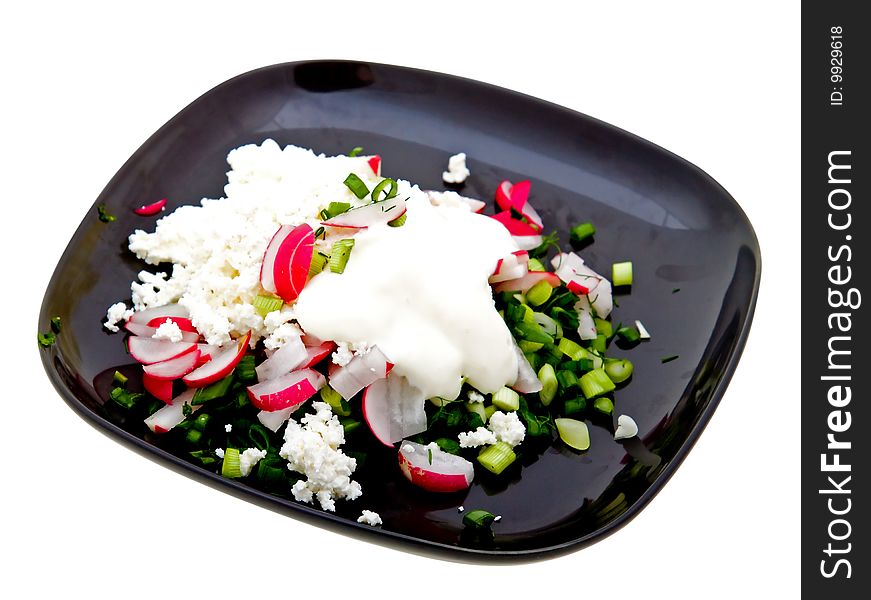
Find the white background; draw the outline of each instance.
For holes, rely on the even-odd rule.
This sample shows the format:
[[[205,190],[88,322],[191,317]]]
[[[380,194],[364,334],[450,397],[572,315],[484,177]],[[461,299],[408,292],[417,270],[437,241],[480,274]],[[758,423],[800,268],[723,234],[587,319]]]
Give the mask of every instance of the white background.
[[[376,593],[407,598],[575,597],[717,598],[798,596],[800,392],[797,378],[800,295],[799,256],[799,8],[796,2],[619,2],[537,2],[519,3],[425,2],[210,2],[193,9],[158,1],[99,5],[30,3],[30,8],[4,9],[0,59],[3,65],[2,102],[3,313],[7,336],[2,353],[3,385],[0,597],[60,597],[83,591],[90,597],[276,597]],[[43,373],[34,339],[40,302],[50,274],[78,223],[114,172],[150,134],[197,96],[230,77],[269,64],[311,58],[350,58],[414,66],[483,80],[565,105],[639,134],[704,168],[738,200],[757,230],[763,257],[763,281],[753,328],[739,368],[708,428],[675,477],[638,517],[614,536],[566,557],[530,565],[481,567],[425,559],[331,533],[224,495],[137,456],[92,428],[65,406]]]

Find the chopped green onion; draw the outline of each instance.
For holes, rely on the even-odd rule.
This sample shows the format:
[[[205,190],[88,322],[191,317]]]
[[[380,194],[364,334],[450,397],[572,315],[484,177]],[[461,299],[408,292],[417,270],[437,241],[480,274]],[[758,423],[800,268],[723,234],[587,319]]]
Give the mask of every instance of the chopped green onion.
[[[554,420],[560,439],[570,447],[580,451],[584,451],[590,448],[590,441],[589,430],[585,422],[566,418],[558,418]]]
[[[195,429],[190,429],[186,432],[185,439],[189,444],[195,445],[199,443],[202,437],[203,433],[202,431]]]
[[[497,475],[501,474],[504,470],[516,460],[516,455],[511,446],[504,442],[500,442],[486,447],[481,450],[477,457],[479,464],[489,471]]]
[[[358,146],[356,147],[355,147],[349,152],[347,156],[351,157],[355,157],[359,155],[363,150],[363,147]]]
[[[333,245],[332,252],[329,261],[329,267],[331,272],[338,273],[343,273],[355,242],[354,238],[347,238],[336,241]]]
[[[576,330],[579,325],[579,321],[577,313],[573,311],[571,312],[559,306],[551,308],[550,313],[551,317],[555,319],[566,327],[571,330]]]
[[[123,408],[128,409],[132,408],[137,401],[145,395],[141,393],[133,393],[126,390],[122,387],[115,387],[110,391],[109,398],[112,400]]]
[[[537,354],[533,353],[524,353],[525,357],[529,363],[532,368],[536,371],[540,366],[544,360]]]
[[[609,359],[605,361],[604,369],[609,378],[615,383],[621,383],[629,378],[633,372],[633,365],[629,360],[623,359]]]
[[[595,326],[597,333],[609,338],[613,337],[614,331],[611,322],[600,318],[595,318],[594,320]]]
[[[679,355],[670,355],[672,356],[668,356],[661,359],[661,363],[665,364],[666,363],[670,362],[679,358]]]
[[[597,411],[605,415],[612,415],[614,408],[613,401],[609,398],[604,396],[595,399],[593,403],[593,408]]]
[[[323,386],[320,391],[319,394],[322,400],[327,403],[336,414],[340,416],[348,416],[352,413],[350,407],[339,393],[329,386]]]
[[[585,358],[588,353],[577,343],[567,338],[561,338],[557,346],[557,349],[574,361],[580,360],[581,358]]]
[[[515,331],[519,337],[528,341],[536,342],[551,346],[554,342],[552,337],[543,331],[543,329],[536,323],[523,321],[515,325]]]
[[[342,202],[334,201],[329,203],[327,210],[331,218],[337,216],[346,212],[351,209],[351,204],[347,202]]]
[[[632,261],[628,261],[626,262],[614,263],[612,266],[612,284],[615,286],[627,286],[632,284],[633,278]]]
[[[539,306],[545,303],[551,296],[553,288],[547,281],[540,281],[532,286],[526,293],[526,298],[528,302],[534,306]]]
[[[532,342],[525,340],[519,340],[518,345],[524,353],[529,353],[536,352],[545,346],[544,344],[539,342]]]
[[[356,430],[361,426],[361,422],[358,420],[352,419],[345,417],[338,419],[343,428],[344,433],[348,434]]]
[[[462,521],[465,526],[475,529],[487,529],[494,522],[496,517],[488,511],[479,509],[465,512]]]
[[[255,367],[255,355],[245,354],[237,365],[236,370],[236,374],[239,380],[244,383],[252,383],[256,381],[257,377]]]
[[[118,386],[125,387],[128,381],[128,377],[116,370],[113,375],[113,383]]]
[[[564,410],[565,414],[574,414],[582,412],[586,409],[586,399],[582,397],[578,397],[573,399],[567,400],[564,405]]]
[[[582,392],[587,399],[591,399],[613,391],[616,387],[603,368],[597,368],[581,376],[579,383]]]
[[[312,256],[311,264],[309,270],[309,278],[311,278],[318,274],[322,272],[324,268],[327,264],[329,260],[328,256],[320,252],[315,252]]]
[[[535,323],[535,311],[525,304],[525,303],[521,305],[524,312],[521,321],[527,323]]]
[[[234,373],[232,372],[220,380],[207,386],[203,387],[197,389],[191,401],[192,406],[200,405],[213,400],[226,396],[233,382],[234,377]]]
[[[182,413],[184,417],[187,417],[191,415],[193,411],[191,405],[187,402],[183,404],[182,409]],[[181,424],[184,425],[184,423]]]
[[[539,399],[544,406],[549,406],[556,395],[558,388],[558,382],[554,368],[551,364],[544,364],[538,372],[538,378],[541,382],[543,386],[539,393]]]
[[[385,178],[377,184],[371,193],[372,200],[376,202],[384,201],[392,198],[396,196],[398,192],[398,186],[396,181],[390,178]],[[379,195],[384,191],[384,195],[379,198]],[[389,190],[385,192],[385,190],[389,185]]]
[[[202,466],[208,466],[217,462],[217,459],[212,451],[208,450],[197,450],[188,453],[195,460],[199,461]]]
[[[50,347],[56,343],[56,335],[50,332],[46,332],[44,333],[38,333],[37,338],[38,342],[41,347],[46,348]]]
[[[116,220],[115,216],[107,212],[106,208],[104,204],[101,204],[97,206],[98,217],[101,222],[107,223],[112,222]]]
[[[582,223],[572,228],[570,236],[571,241],[575,243],[581,243],[593,236],[596,232],[595,227],[590,223]]]
[[[50,319],[50,327],[53,333],[58,334],[60,333],[62,325],[61,318],[60,316],[56,316]]]
[[[456,455],[460,453],[460,447],[459,443],[455,440],[448,438],[440,438],[435,441],[439,448],[445,452]]]
[[[263,425],[258,423],[249,427],[248,432],[248,436],[255,447],[261,450],[268,450],[270,446],[270,437],[269,433]]]
[[[682,289],[680,288],[673,288],[672,293],[672,294],[677,293]]]
[[[640,341],[640,334],[635,327],[621,327],[616,332],[619,337],[623,340],[629,343],[634,343]]]
[[[224,451],[224,456],[222,464],[221,474],[225,477],[232,478],[239,478],[242,476],[240,464],[240,454],[238,449],[234,448],[226,448]]]
[[[492,404],[502,410],[509,411],[516,411],[519,407],[519,394],[513,390],[507,387],[503,387],[492,395]]]
[[[343,182],[352,192],[357,198],[362,200],[364,198],[369,194],[368,186],[354,173],[350,173]]]
[[[210,415],[206,413],[200,412],[193,423],[193,427],[200,431],[204,431],[210,419]]]
[[[607,340],[605,336],[601,334],[597,334],[596,338],[593,339],[590,344],[590,348],[600,354],[602,354],[606,351],[607,347]]]
[[[527,266],[528,271],[532,271],[536,272],[545,271],[546,269],[542,262],[536,258],[529,258]]]
[[[497,408],[497,407],[491,404],[491,405],[486,406],[484,409],[484,414],[485,416],[484,421],[485,423],[489,421],[490,417],[496,412]]]
[[[324,226],[319,226],[314,232],[314,236],[316,239],[321,238],[325,239],[325,234],[326,230]]]
[[[276,296],[264,294],[258,294],[253,300],[252,304],[256,311],[264,318],[269,313],[283,308],[284,302],[282,298]]]
[[[572,370],[564,369],[556,373],[556,376],[560,386],[564,391],[570,388],[578,385],[578,379],[575,373]]]
[[[406,223],[407,219],[407,213],[403,213],[403,214],[396,218],[388,222],[388,226],[393,227],[401,227]]]
[[[479,402],[465,402],[465,407],[470,413],[479,415],[479,416],[484,423],[486,423],[488,419],[483,403]]]

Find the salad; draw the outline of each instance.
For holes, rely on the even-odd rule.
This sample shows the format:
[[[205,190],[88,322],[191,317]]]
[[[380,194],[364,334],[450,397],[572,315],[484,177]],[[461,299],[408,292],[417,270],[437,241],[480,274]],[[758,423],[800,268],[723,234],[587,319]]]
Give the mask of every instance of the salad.
[[[281,496],[335,512],[337,502],[365,501],[365,490],[354,477],[359,467],[400,470],[408,484],[434,494],[463,494],[477,477],[502,477],[542,445],[561,444],[580,454],[590,448],[589,422],[614,426],[615,440],[637,435],[634,419],[615,410],[615,393],[632,378],[632,362],[608,356],[612,341],[628,347],[650,337],[640,321],[622,325],[614,317],[613,286],[632,286],[632,262],[608,264],[610,279],[557,241],[533,206],[534,193],[530,181],[502,181],[494,191],[494,214],[485,214],[490,203],[451,191],[422,190],[408,181],[381,176],[382,159],[356,148],[345,156],[329,157],[268,140],[231,150],[225,197],[179,208],[159,219],[151,233],[139,228],[129,236],[129,249],[148,265],[131,284],[132,308],[122,301],[109,307],[104,328],[124,333],[129,355],[141,365],[141,382],[116,371],[109,399],[129,419],[140,420],[144,433],[167,440],[174,453],[202,467]],[[470,175],[463,154],[452,157],[443,180],[457,187]],[[570,231],[574,247],[592,243],[596,230],[592,223],[579,223]],[[498,518],[482,509],[465,513],[465,523],[487,527]],[[166,199],[133,209],[145,219],[164,213]],[[381,516],[361,505],[359,522],[381,526]]]

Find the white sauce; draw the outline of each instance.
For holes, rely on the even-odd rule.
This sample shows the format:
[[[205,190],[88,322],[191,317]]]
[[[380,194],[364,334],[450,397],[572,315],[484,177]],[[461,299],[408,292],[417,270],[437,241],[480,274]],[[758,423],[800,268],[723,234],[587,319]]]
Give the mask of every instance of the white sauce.
[[[395,365],[394,370],[429,397],[458,398],[464,376],[472,386],[487,394],[515,381],[518,361],[510,331],[496,310],[488,280],[498,259],[518,249],[504,226],[490,218],[458,208],[434,207],[420,190],[401,181],[399,193],[408,195],[406,224],[397,228],[379,225],[357,232],[355,245],[342,275],[324,271],[306,285],[293,309],[299,323],[306,332],[325,339],[377,345]]]

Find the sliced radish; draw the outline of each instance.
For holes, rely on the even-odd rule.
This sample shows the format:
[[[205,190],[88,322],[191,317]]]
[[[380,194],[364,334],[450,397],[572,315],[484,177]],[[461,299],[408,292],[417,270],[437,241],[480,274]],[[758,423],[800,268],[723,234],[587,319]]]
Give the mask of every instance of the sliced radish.
[[[196,345],[200,352],[201,359],[205,358],[207,362],[208,361],[221,350],[221,346],[200,343]]]
[[[324,343],[324,341],[311,334],[303,333],[301,338],[305,346],[310,347],[319,346]]]
[[[495,199],[497,206],[503,210],[509,210],[511,207],[511,192],[513,185],[509,180],[504,180],[496,187]]]
[[[436,446],[428,447],[405,439],[400,445],[398,453],[399,465],[404,475],[411,483],[428,491],[437,492],[454,492],[468,489],[474,477],[474,467],[472,463],[461,457],[443,451]]]
[[[321,222],[324,226],[359,229],[364,229],[376,224],[389,222],[402,216],[406,211],[405,199],[401,197],[397,197],[372,203],[356,208],[351,209],[328,220]]]
[[[554,273],[543,271],[531,271],[519,278],[499,283],[493,287],[494,292],[498,293],[512,291],[520,291],[524,292],[528,290],[537,283],[541,281],[546,281],[553,287],[558,287],[560,284],[560,280]]]
[[[172,380],[157,379],[151,376],[147,373],[143,373],[142,381],[145,389],[156,398],[168,404],[172,401],[173,384]]]
[[[543,390],[543,385],[525,356],[517,344],[514,344],[518,362],[518,369],[517,376],[513,384],[509,386],[516,391],[524,394],[533,393]]]
[[[510,211],[503,211],[489,217],[503,224],[512,236],[521,237],[539,237],[540,231],[528,223],[513,217]]]
[[[388,372],[388,365],[393,366],[378,348],[373,346],[367,353],[355,356],[346,366],[337,368],[330,373],[330,386],[346,400],[349,400],[363,389],[377,380],[386,377]]]
[[[182,331],[198,333],[192,322],[189,318],[181,317],[156,317],[148,322],[147,325],[151,327],[158,327],[171,319],[173,323],[177,325]]]
[[[575,304],[574,307],[578,315],[579,325],[577,332],[581,340],[591,340],[596,338],[598,334],[593,317],[591,305],[587,296],[581,296]]]
[[[519,264],[507,268],[503,268],[501,273],[493,275],[489,278],[489,283],[493,284],[508,281],[519,279],[526,275],[528,271],[526,264]]]
[[[303,404],[301,403],[295,406],[280,410],[274,411],[261,411],[256,415],[261,424],[276,433],[280,428],[290,417],[293,412]]]
[[[512,210],[522,215],[537,232],[542,231],[543,225],[543,221],[537,212],[528,201],[531,184],[529,180],[525,180],[512,185],[510,181],[504,180],[497,187],[495,200],[498,206],[504,211],[510,212]]]
[[[213,356],[210,361],[194,370],[185,376],[182,380],[190,387],[201,387],[213,383],[226,376],[232,371],[245,354],[251,335],[250,330],[246,336],[237,341],[235,345],[221,350]]]
[[[200,353],[199,350],[195,349],[173,359],[143,366],[143,372],[151,378],[162,380],[172,380],[180,378],[193,370],[198,365]]]
[[[326,383],[323,375],[310,369],[301,369],[248,387],[247,392],[252,404],[257,408],[270,412],[289,408],[302,403],[316,393]]]
[[[318,346],[306,347],[307,357],[306,361],[302,364],[302,368],[310,368],[319,363],[333,352],[334,352],[337,346],[334,342],[328,341]]]
[[[289,235],[284,238],[277,251],[273,265],[273,279],[276,293],[287,302],[291,302],[295,300],[307,282],[312,259],[315,238],[313,229],[307,224],[302,224],[293,229]],[[264,258],[264,269],[266,264]]]
[[[178,304],[169,304],[164,306],[154,307],[135,312],[130,318],[128,322],[134,322],[143,324],[147,324],[153,319],[160,317],[185,318],[189,318],[189,312],[187,308]]]
[[[196,348],[196,344],[192,342],[173,342],[165,340],[155,340],[147,337],[133,336],[128,339],[128,345],[131,356],[140,363],[145,364],[150,364],[164,361],[172,359],[192,351]]]
[[[477,199],[462,197],[469,205],[472,212],[481,214],[486,206],[486,202]]]
[[[525,250],[532,250],[540,246],[543,242],[543,236],[539,235],[530,235],[526,236],[511,236],[520,249]]]
[[[526,251],[519,250],[498,260],[493,275],[490,276],[489,281],[492,284],[519,278],[526,275],[529,256]]]
[[[592,306],[595,311],[597,316],[604,319],[608,317],[613,309],[613,301],[612,286],[610,281],[603,278],[597,288],[588,294]]]
[[[124,326],[127,331],[136,336],[140,336],[148,338],[152,338],[157,333],[157,328],[152,326],[145,325],[128,321]],[[182,337],[181,342],[197,342],[199,338],[199,334],[192,332],[183,330],[181,333]]]
[[[284,375],[292,371],[305,362],[308,358],[308,354],[306,348],[298,336],[289,340],[262,363],[255,368],[257,375],[259,381],[264,381]]]
[[[376,438],[384,444],[390,446],[406,437],[415,435],[427,430],[427,419],[425,411],[425,397],[422,391],[410,384],[406,378],[399,375],[393,374],[384,379],[377,380],[367,387],[363,396],[362,406],[364,417]]]
[[[152,216],[162,211],[167,203],[167,199],[164,198],[153,203],[139,207],[134,209],[134,213],[141,216]]]
[[[584,260],[578,255],[572,252],[573,253],[557,253],[551,261],[552,266],[556,270],[566,267],[576,270],[584,266]]]
[[[261,286],[267,291],[272,293],[276,293],[274,278],[274,271],[275,259],[278,252],[279,248],[284,241],[294,230],[294,226],[290,225],[282,225],[276,232],[271,239],[266,248],[261,266],[260,277]]]
[[[195,390],[189,389],[172,399],[170,404],[159,409],[153,414],[145,419],[145,423],[152,432],[159,433],[166,433],[185,419],[184,410],[184,405],[190,402],[195,394]],[[192,411],[198,410],[201,405],[195,405],[190,407]]]
[[[375,155],[366,160],[375,175],[381,177],[381,158],[379,155]]]

